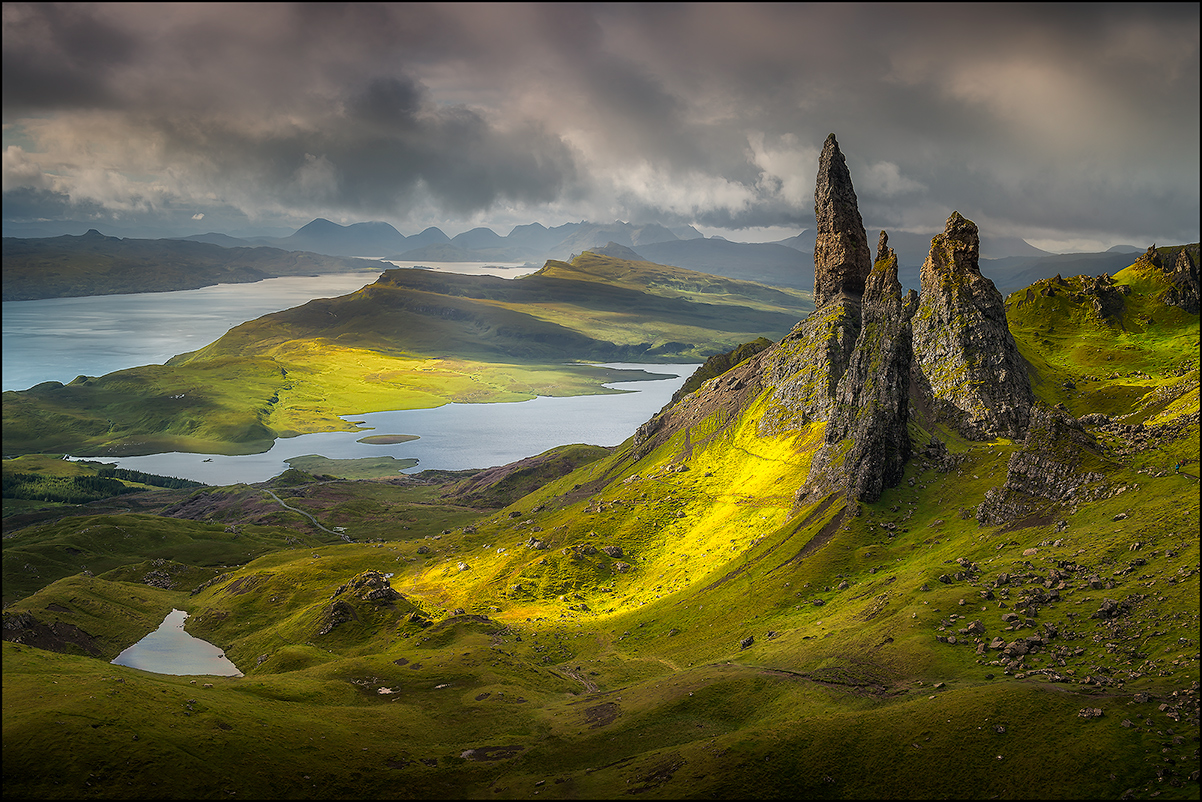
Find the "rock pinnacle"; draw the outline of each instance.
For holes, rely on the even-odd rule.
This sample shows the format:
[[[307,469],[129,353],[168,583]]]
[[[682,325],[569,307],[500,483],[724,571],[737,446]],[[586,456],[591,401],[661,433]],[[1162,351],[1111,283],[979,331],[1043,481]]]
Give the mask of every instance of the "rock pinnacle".
[[[1024,363],[1007,325],[1004,302],[993,283],[979,272],[979,236],[976,224],[953,211],[943,233],[933,238],[930,252],[921,270],[921,301],[912,327],[916,386],[928,400],[935,417],[954,428],[969,439],[982,440],[1000,436],[1014,439],[1024,437],[1034,399]]]
[[[830,134],[826,140],[820,159],[815,192],[816,241],[814,254],[815,264],[815,307],[820,308],[843,292],[857,299],[863,295],[866,280],[873,266],[866,235],[848,168],[834,135]]]

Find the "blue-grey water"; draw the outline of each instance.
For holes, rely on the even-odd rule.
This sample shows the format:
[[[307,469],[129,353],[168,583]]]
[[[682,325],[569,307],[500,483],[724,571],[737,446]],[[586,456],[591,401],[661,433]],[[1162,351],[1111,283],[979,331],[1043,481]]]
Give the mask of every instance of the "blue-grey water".
[[[641,369],[667,377],[659,381],[623,382],[612,386],[622,393],[564,398],[539,397],[526,402],[499,404],[451,404],[433,409],[349,415],[345,419],[364,423],[361,431],[312,434],[278,441],[268,453],[236,457],[176,452],[112,460],[123,467],[217,484],[264,481],[286,469],[288,458],[313,454],[338,459],[384,456],[420,460],[411,470],[481,468],[504,464],[565,444],[617,445],[662,407],[696,366],[690,365],[614,365]],[[317,298],[344,295],[376,280],[377,271],[361,273],[279,278],[248,284],[221,285],[185,291],[10,302],[3,303],[3,389],[24,389],[48,380],[68,382],[79,375],[97,376],[129,367],[162,363],[174,356],[203,347],[237,324]],[[429,269],[517,278],[535,270],[531,265],[427,262]],[[356,442],[367,434],[416,434],[418,439],[394,445],[373,445]],[[415,263],[396,262],[399,267],[412,267]]]
[[[196,350],[216,340],[234,326],[269,313],[295,307],[313,299],[345,295],[375,281],[381,272],[370,268],[362,272],[275,278],[247,284],[226,284],[181,291],[2,302],[2,390],[23,390],[45,381],[69,382],[79,375],[100,376],[116,370],[165,362],[173,356]],[[430,269],[513,278],[533,272],[533,268],[515,266],[511,263],[428,263]],[[414,262],[391,262],[400,267],[413,267]]]
[[[174,452],[142,456],[102,459],[128,469],[189,479],[215,485],[266,481],[289,467],[284,460],[314,453],[336,460],[388,455],[398,459],[415,458],[420,462],[405,473],[429,469],[459,470],[503,465],[565,444],[582,443],[607,446],[618,445],[671,400],[671,396],[698,366],[694,364],[605,363],[607,367],[637,369],[665,377],[659,380],[611,383],[606,385],[623,393],[560,398],[539,397],[523,402],[476,404],[454,403],[431,409],[405,410],[342,416],[347,420],[364,424],[358,431],[309,434],[277,440],[271,450],[261,454],[234,456]],[[420,439],[390,445],[374,445],[356,442],[367,435],[414,434]]]
[[[188,614],[184,611],[173,609],[158,628],[119,654],[111,663],[160,674],[190,675],[243,676],[236,666],[227,658],[219,647],[184,632],[184,622]]]
[[[192,290],[2,302],[2,390],[22,390],[45,381],[69,382],[79,375],[100,376],[116,370],[165,362],[173,356],[198,349],[218,339],[232,327],[265,314],[301,305],[315,298],[345,295],[375,281],[380,275],[379,270],[360,273],[275,278],[249,284],[223,284]]]

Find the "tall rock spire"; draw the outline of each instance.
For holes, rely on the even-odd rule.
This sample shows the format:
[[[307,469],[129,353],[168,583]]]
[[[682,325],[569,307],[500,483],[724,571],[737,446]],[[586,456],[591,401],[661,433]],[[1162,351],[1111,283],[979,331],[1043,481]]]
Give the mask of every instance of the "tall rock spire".
[[[826,139],[820,159],[815,192],[816,241],[814,250],[815,268],[815,308],[821,309],[827,302],[843,293],[858,299],[862,296],[872,265],[867,239],[848,168],[833,133]]]
[[[824,443],[814,457],[805,491],[842,491],[851,501],[876,501],[884,489],[899,484],[912,450],[907,429],[912,351],[910,318],[916,306],[912,291],[904,294],[898,278],[897,256],[887,245],[887,235],[881,231],[876,262],[868,278],[862,300],[862,325],[847,369],[840,378],[824,436]]]
[[[913,322],[914,376],[919,391],[929,401],[935,418],[971,439],[1016,438],[1024,437],[1034,399],[1024,362],[1008,329],[1003,298],[991,281],[980,274],[979,262],[979,238],[977,225],[953,211],[943,233],[933,238],[929,255],[922,267],[920,303]]]

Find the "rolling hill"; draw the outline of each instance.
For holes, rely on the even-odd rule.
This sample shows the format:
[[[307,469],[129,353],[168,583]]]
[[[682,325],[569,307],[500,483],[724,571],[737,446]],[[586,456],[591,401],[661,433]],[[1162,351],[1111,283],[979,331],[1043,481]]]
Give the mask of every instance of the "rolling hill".
[[[91,781],[131,795],[339,796],[531,797],[611,798],[633,790],[662,796],[775,797],[1197,797],[1198,740],[1198,317],[1164,305],[1164,274],[1138,264],[1113,276],[1112,294],[1085,281],[1044,281],[1008,298],[1007,317],[1045,417],[1023,439],[972,440],[922,415],[910,430],[917,449],[896,486],[867,503],[838,494],[800,497],[818,440],[809,428],[765,427],[779,384],[763,383],[796,340],[787,338],[709,379],[625,444],[534,480],[533,492],[483,501],[482,491],[532,469],[516,465],[477,479],[335,482],[292,472],[269,485],[289,503],[360,534],[355,544],[326,540],[299,515],[264,519],[272,503],[257,487],[158,491],[161,520],[150,503],[118,518],[79,516],[15,531],[23,550],[4,572],[37,565],[69,544],[90,565],[124,535],[162,541],[158,568],[132,552],[106,574],[73,574],[30,591],[5,610],[5,783],[11,793],[40,798],[74,794]],[[174,607],[191,611],[190,631],[222,646],[245,678],[155,676],[105,662]],[[1081,492],[1022,498],[1034,509],[997,521],[996,498],[1021,493],[1022,466],[1079,453]],[[221,570],[184,556],[204,542],[244,531],[266,544],[289,530],[302,542]],[[1124,302],[1099,314],[1093,301],[1114,294]]]
[[[193,289],[220,283],[248,283],[271,277],[380,270],[388,266],[380,263],[262,247],[226,247],[213,243],[182,240],[144,240],[107,237],[94,230],[82,235],[35,239],[3,238],[3,301]]]
[[[777,338],[810,306],[807,294],[646,263],[602,257],[587,251],[571,263],[551,262],[535,274],[512,280],[401,269],[389,270],[375,283],[342,298],[323,299],[244,323],[199,351],[175,357],[164,366],[147,366],[4,394],[4,450],[9,455],[49,449],[83,455],[150,453],[169,450],[256,453],[269,447],[276,436],[354,428],[338,415],[376,411],[439,406],[450,401],[501,401],[596,392],[619,374],[583,363],[590,361],[699,361],[756,337]]]

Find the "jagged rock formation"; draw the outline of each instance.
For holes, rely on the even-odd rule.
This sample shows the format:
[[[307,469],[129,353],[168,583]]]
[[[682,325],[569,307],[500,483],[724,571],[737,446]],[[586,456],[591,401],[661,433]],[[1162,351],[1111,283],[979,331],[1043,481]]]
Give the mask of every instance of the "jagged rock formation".
[[[1021,438],[1027,428],[1033,397],[1026,369],[1007,325],[1003,300],[993,283],[979,272],[979,234],[975,224],[953,211],[943,233],[933,238],[930,253],[922,268],[920,302],[913,323],[914,364],[913,377],[918,392],[936,420],[950,426],[969,439]]]
[[[872,267],[868,243],[849,171],[833,133],[827,137],[820,159],[815,193],[816,240],[814,253],[815,263],[815,305],[819,310],[831,300],[844,293],[857,299],[863,294],[866,280]]]
[[[1150,267],[1162,272],[1171,285],[1162,295],[1160,300],[1168,305],[1178,307],[1189,313],[1195,314],[1199,313],[1199,279],[1196,258],[1191,258],[1190,250],[1198,252],[1198,245],[1169,249],[1164,254],[1160,253],[1154,244],[1136,261],[1136,266]]]
[[[912,350],[910,318],[916,308],[912,291],[904,299],[897,273],[897,256],[887,245],[887,235],[882,231],[876,262],[867,282],[862,303],[862,325],[847,369],[839,379],[821,450],[814,458],[807,487],[808,492],[845,489],[849,498],[872,502],[879,498],[883,489],[899,482],[912,449],[907,431]]]
[[[847,166],[832,134],[822,153],[816,189],[815,310],[778,343],[679,398],[635,434],[636,454],[645,454],[674,434],[717,413],[724,427],[763,392],[769,393],[756,427],[762,437],[802,431],[825,422],[825,429],[813,429],[810,436],[821,443],[811,460],[809,476],[798,498],[839,492],[854,501],[873,501],[901,480],[911,449],[908,431],[910,403],[914,401],[926,412],[927,422],[943,422],[976,439],[1025,436],[1033,398],[1025,367],[1009,331],[1001,295],[979,269],[979,240],[976,225],[954,212],[943,234],[936,237],[922,275],[922,295],[901,292],[896,257],[882,231],[875,264],[870,265],[866,238]]]
[[[1050,514],[1055,504],[1072,505],[1101,497],[1106,491],[1103,474],[1081,470],[1082,454],[1098,451],[1095,439],[1081,427],[1080,422],[1054,411],[1035,408],[1031,411],[1029,427],[1023,448],[1012,455],[1008,464],[1006,481],[1002,487],[989,489],[976,512],[978,523],[983,526],[1014,523],[1038,513]]]

